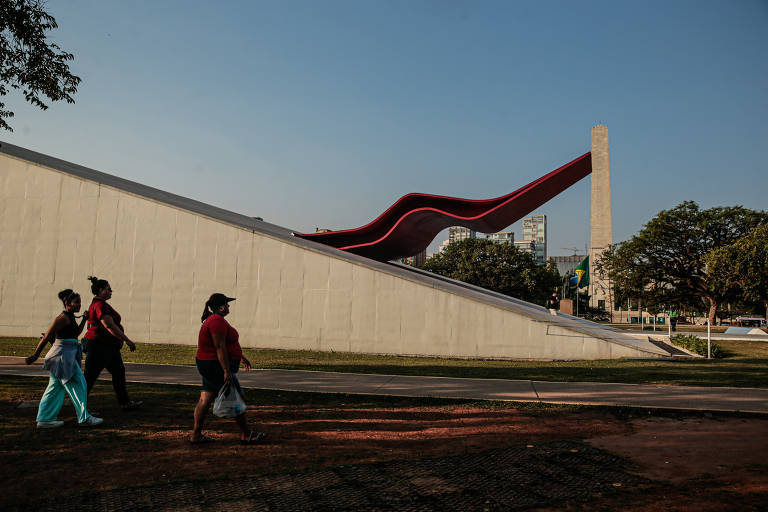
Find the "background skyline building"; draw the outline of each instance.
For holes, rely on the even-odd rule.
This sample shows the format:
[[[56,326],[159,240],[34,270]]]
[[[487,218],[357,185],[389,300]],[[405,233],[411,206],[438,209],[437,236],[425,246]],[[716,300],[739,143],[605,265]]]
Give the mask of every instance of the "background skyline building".
[[[426,262],[427,258],[426,248],[415,255],[408,257],[399,259],[400,262],[406,265],[417,267],[423,266]]]
[[[449,237],[448,239],[449,243],[466,239],[472,239],[476,238],[476,231],[470,229],[465,227],[459,226],[453,226],[449,228]]]
[[[523,252],[530,254],[535,257],[535,243],[531,240],[520,240],[518,241],[514,241],[513,244],[517,249]]]
[[[494,242],[499,243],[503,243],[505,242],[510,243],[514,243],[514,232],[510,231],[500,231],[500,232],[488,234],[486,238]]]
[[[437,253],[442,253],[448,246],[451,243],[459,241],[466,239],[473,239],[478,237],[476,231],[464,227],[458,226],[453,226],[449,228],[449,238],[443,241],[437,249]]]
[[[543,214],[535,214],[523,218],[522,223],[523,230],[522,239],[532,241],[535,245],[533,254],[538,264],[545,264],[547,259],[547,217]]]

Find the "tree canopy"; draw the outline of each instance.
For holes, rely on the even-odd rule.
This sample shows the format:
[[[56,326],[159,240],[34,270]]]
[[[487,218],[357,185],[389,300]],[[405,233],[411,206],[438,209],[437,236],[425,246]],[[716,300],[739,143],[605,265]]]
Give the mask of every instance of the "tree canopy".
[[[560,286],[560,277],[554,266],[542,266],[537,264],[532,256],[519,250],[511,243],[498,243],[485,239],[466,239],[449,244],[444,251],[430,258],[422,268],[428,271],[527,301],[543,305],[547,298]]]
[[[43,0],[0,0],[0,97],[6,96],[10,89],[21,89],[27,101],[43,110],[49,106],[42,100],[46,97],[52,101],[64,100],[74,104],[74,96],[81,79],[70,72],[68,62],[75,58],[72,54],[62,51],[60,47],[47,39],[47,32],[58,27],[55,19],[45,11]],[[0,102],[0,127],[13,132],[7,120],[14,116],[13,112],[6,109],[5,103]]]
[[[766,307],[766,319],[768,319],[768,225],[763,225],[756,228],[749,234],[726,246],[711,251],[705,258],[707,275],[713,285],[723,288],[739,287],[745,300],[761,303]]]
[[[768,212],[750,210],[740,206],[728,207],[718,207],[702,210],[694,201],[687,201],[672,209],[662,211],[642,228],[637,234],[627,241],[611,246],[596,263],[599,270],[605,271],[614,284],[617,297],[634,297],[642,299],[651,306],[682,304],[693,304],[697,301],[703,301],[709,307],[709,319],[713,322],[719,304],[727,298],[730,289],[713,282],[706,274],[705,257],[713,250],[726,246],[749,233],[758,226],[768,224]]]

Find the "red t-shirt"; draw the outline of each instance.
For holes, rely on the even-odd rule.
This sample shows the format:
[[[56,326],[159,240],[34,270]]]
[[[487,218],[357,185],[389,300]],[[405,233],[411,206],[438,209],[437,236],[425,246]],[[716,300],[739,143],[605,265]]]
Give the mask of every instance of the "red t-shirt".
[[[87,323],[88,329],[84,337],[90,340],[96,340],[102,342],[111,342],[122,346],[122,341],[111,334],[104,326],[101,321],[104,316],[111,316],[117,326],[122,329],[121,322],[121,316],[107,302],[95,296],[88,310],[88,319]]]
[[[198,340],[198,350],[196,356],[198,360],[218,360],[217,355],[213,339],[212,334],[225,334],[226,344],[229,360],[234,361],[239,361],[242,357],[242,350],[239,344],[239,334],[223,317],[217,314],[211,314],[203,323],[200,330]]]

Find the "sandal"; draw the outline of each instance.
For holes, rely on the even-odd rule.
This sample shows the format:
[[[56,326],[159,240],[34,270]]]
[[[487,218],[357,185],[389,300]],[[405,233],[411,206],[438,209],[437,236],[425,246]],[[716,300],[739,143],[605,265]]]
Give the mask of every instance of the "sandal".
[[[251,430],[249,434],[247,439],[242,439],[239,441],[241,445],[245,445],[258,444],[266,437],[266,434],[262,432],[258,432]]]
[[[200,438],[196,440],[190,440],[190,444],[194,445],[203,444],[207,444],[215,442],[215,439],[204,434],[203,435],[202,433]]]

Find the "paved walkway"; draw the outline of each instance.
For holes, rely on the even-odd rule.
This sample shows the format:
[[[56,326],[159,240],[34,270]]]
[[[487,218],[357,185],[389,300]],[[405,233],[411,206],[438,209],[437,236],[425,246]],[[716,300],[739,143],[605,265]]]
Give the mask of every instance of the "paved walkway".
[[[720,411],[736,411],[768,414],[768,389],[749,388],[672,386],[608,383],[530,381],[526,380],[476,379],[366,374],[264,369],[238,373],[241,384],[245,387],[275,390],[334,393],[496,400],[566,404],[577,404]],[[195,367],[183,366],[125,363],[129,382],[200,385],[200,378]],[[47,376],[40,364],[25,366],[23,358],[0,356],[0,375]],[[109,379],[109,373],[103,372],[102,379]]]
[[[738,334],[714,333],[709,334],[712,341],[768,341],[768,334]],[[638,329],[622,330],[627,334],[640,337],[647,336],[667,339],[670,335],[666,328],[662,329],[660,325],[658,331],[646,330],[642,331]],[[681,334],[686,335],[693,335],[706,340],[707,336],[706,331],[698,332],[676,331],[673,335]]]

